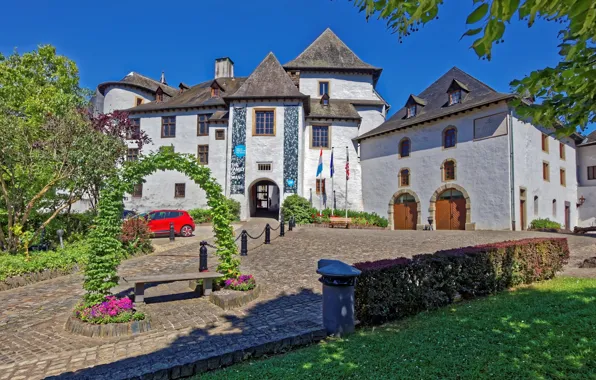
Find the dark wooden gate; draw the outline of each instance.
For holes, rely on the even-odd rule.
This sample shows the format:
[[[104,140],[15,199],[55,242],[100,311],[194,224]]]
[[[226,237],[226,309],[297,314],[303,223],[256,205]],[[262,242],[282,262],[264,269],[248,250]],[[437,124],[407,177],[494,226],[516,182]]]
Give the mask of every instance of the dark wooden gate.
[[[417,222],[418,217],[417,202],[406,202],[404,203],[398,203],[394,204],[394,229],[399,230],[415,230]]]
[[[435,203],[436,230],[465,230],[466,216],[466,200],[460,192],[451,189],[444,192]]]

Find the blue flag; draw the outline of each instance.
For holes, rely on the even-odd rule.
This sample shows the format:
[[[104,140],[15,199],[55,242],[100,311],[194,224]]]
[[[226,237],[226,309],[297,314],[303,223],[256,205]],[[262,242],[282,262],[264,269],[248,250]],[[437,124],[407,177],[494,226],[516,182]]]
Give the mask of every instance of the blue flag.
[[[317,170],[316,176],[318,177],[322,172],[323,170],[322,154],[322,150],[321,148],[320,153],[319,160]]]
[[[333,149],[331,153],[330,170],[330,177],[332,178],[334,174],[334,170],[333,153]]]

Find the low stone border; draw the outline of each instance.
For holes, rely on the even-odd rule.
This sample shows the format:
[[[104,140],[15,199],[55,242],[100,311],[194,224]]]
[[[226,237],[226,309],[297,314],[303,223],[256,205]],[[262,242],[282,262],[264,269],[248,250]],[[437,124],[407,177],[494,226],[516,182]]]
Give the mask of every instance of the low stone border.
[[[79,270],[78,265],[69,270],[65,269],[47,269],[40,272],[33,272],[7,278],[3,281],[0,281],[0,291],[8,290],[24,286],[38,282],[47,280],[71,274]]]
[[[96,324],[86,323],[73,316],[70,316],[67,321],[65,326],[65,330],[76,335],[99,338],[107,338],[121,336],[127,336],[134,335],[149,331],[151,327],[149,318],[147,316],[144,320],[125,323]]]
[[[377,226],[362,226],[358,225],[350,224],[348,229],[357,229],[378,230],[387,230],[388,228],[381,227]],[[329,223],[321,223],[317,224],[313,223],[314,224],[298,224],[296,225],[300,227],[329,228],[333,228],[335,227],[331,227],[330,227]],[[334,228],[336,229],[345,229],[347,228],[336,227]]]
[[[229,290],[225,289],[211,293],[209,297],[209,301],[225,310],[241,307],[247,304],[256,299],[260,296],[261,291],[261,287],[257,284],[255,288],[251,290],[245,291],[239,291]]]

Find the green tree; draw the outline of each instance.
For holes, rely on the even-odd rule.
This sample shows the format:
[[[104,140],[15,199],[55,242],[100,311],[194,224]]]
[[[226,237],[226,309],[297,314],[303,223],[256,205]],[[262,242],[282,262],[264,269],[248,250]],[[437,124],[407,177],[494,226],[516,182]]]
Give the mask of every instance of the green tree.
[[[561,59],[556,67],[548,67],[534,71],[524,79],[511,81],[511,85],[516,93],[525,96],[531,94],[538,99],[539,103],[530,104],[517,100],[517,110],[523,116],[533,119],[536,123],[548,126],[565,126],[559,129],[561,134],[572,134],[577,128],[584,129],[588,124],[596,121],[596,86],[591,85],[596,79],[596,58],[595,54],[596,22],[596,2],[592,0],[473,0],[474,8],[466,18],[467,29],[461,37],[474,37],[471,47],[480,58],[490,60],[494,43],[502,43],[507,24],[516,19],[526,22],[530,28],[538,18],[563,24],[559,35],[561,39],[559,52]],[[420,26],[437,19],[444,0],[352,0],[361,11],[366,13],[367,18],[375,15],[386,21],[389,29],[401,39],[419,30]]]
[[[0,211],[0,244],[13,253],[18,250],[20,244],[26,244],[38,234],[40,230],[59,214],[67,210],[94,184],[114,173],[116,164],[125,156],[126,147],[122,140],[127,119],[126,115],[90,116],[87,110],[89,92],[79,86],[78,70],[74,62],[63,56],[57,55],[54,46],[40,46],[37,50],[20,55],[16,52],[7,57],[0,55]],[[37,214],[48,214],[42,221],[33,225],[32,217]],[[22,234],[32,230],[34,234]]]

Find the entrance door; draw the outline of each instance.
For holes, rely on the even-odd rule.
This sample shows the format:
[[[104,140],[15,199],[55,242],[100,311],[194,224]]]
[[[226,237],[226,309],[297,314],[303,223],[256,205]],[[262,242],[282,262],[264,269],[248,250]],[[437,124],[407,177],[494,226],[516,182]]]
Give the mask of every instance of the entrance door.
[[[394,206],[394,230],[415,230],[418,218],[417,204],[413,196],[407,194],[403,194],[395,201]]]
[[[520,218],[521,230],[526,230],[525,210],[525,200],[520,200]]]
[[[566,230],[570,230],[571,229],[570,222],[570,206],[569,202],[565,202],[565,226]]]
[[[453,189],[448,189],[440,195],[435,204],[436,230],[465,230],[466,214],[466,201],[462,193]]]
[[[257,185],[256,188],[256,208],[259,209],[268,209],[269,205],[269,190],[268,192],[269,187],[266,183],[265,185]]]

